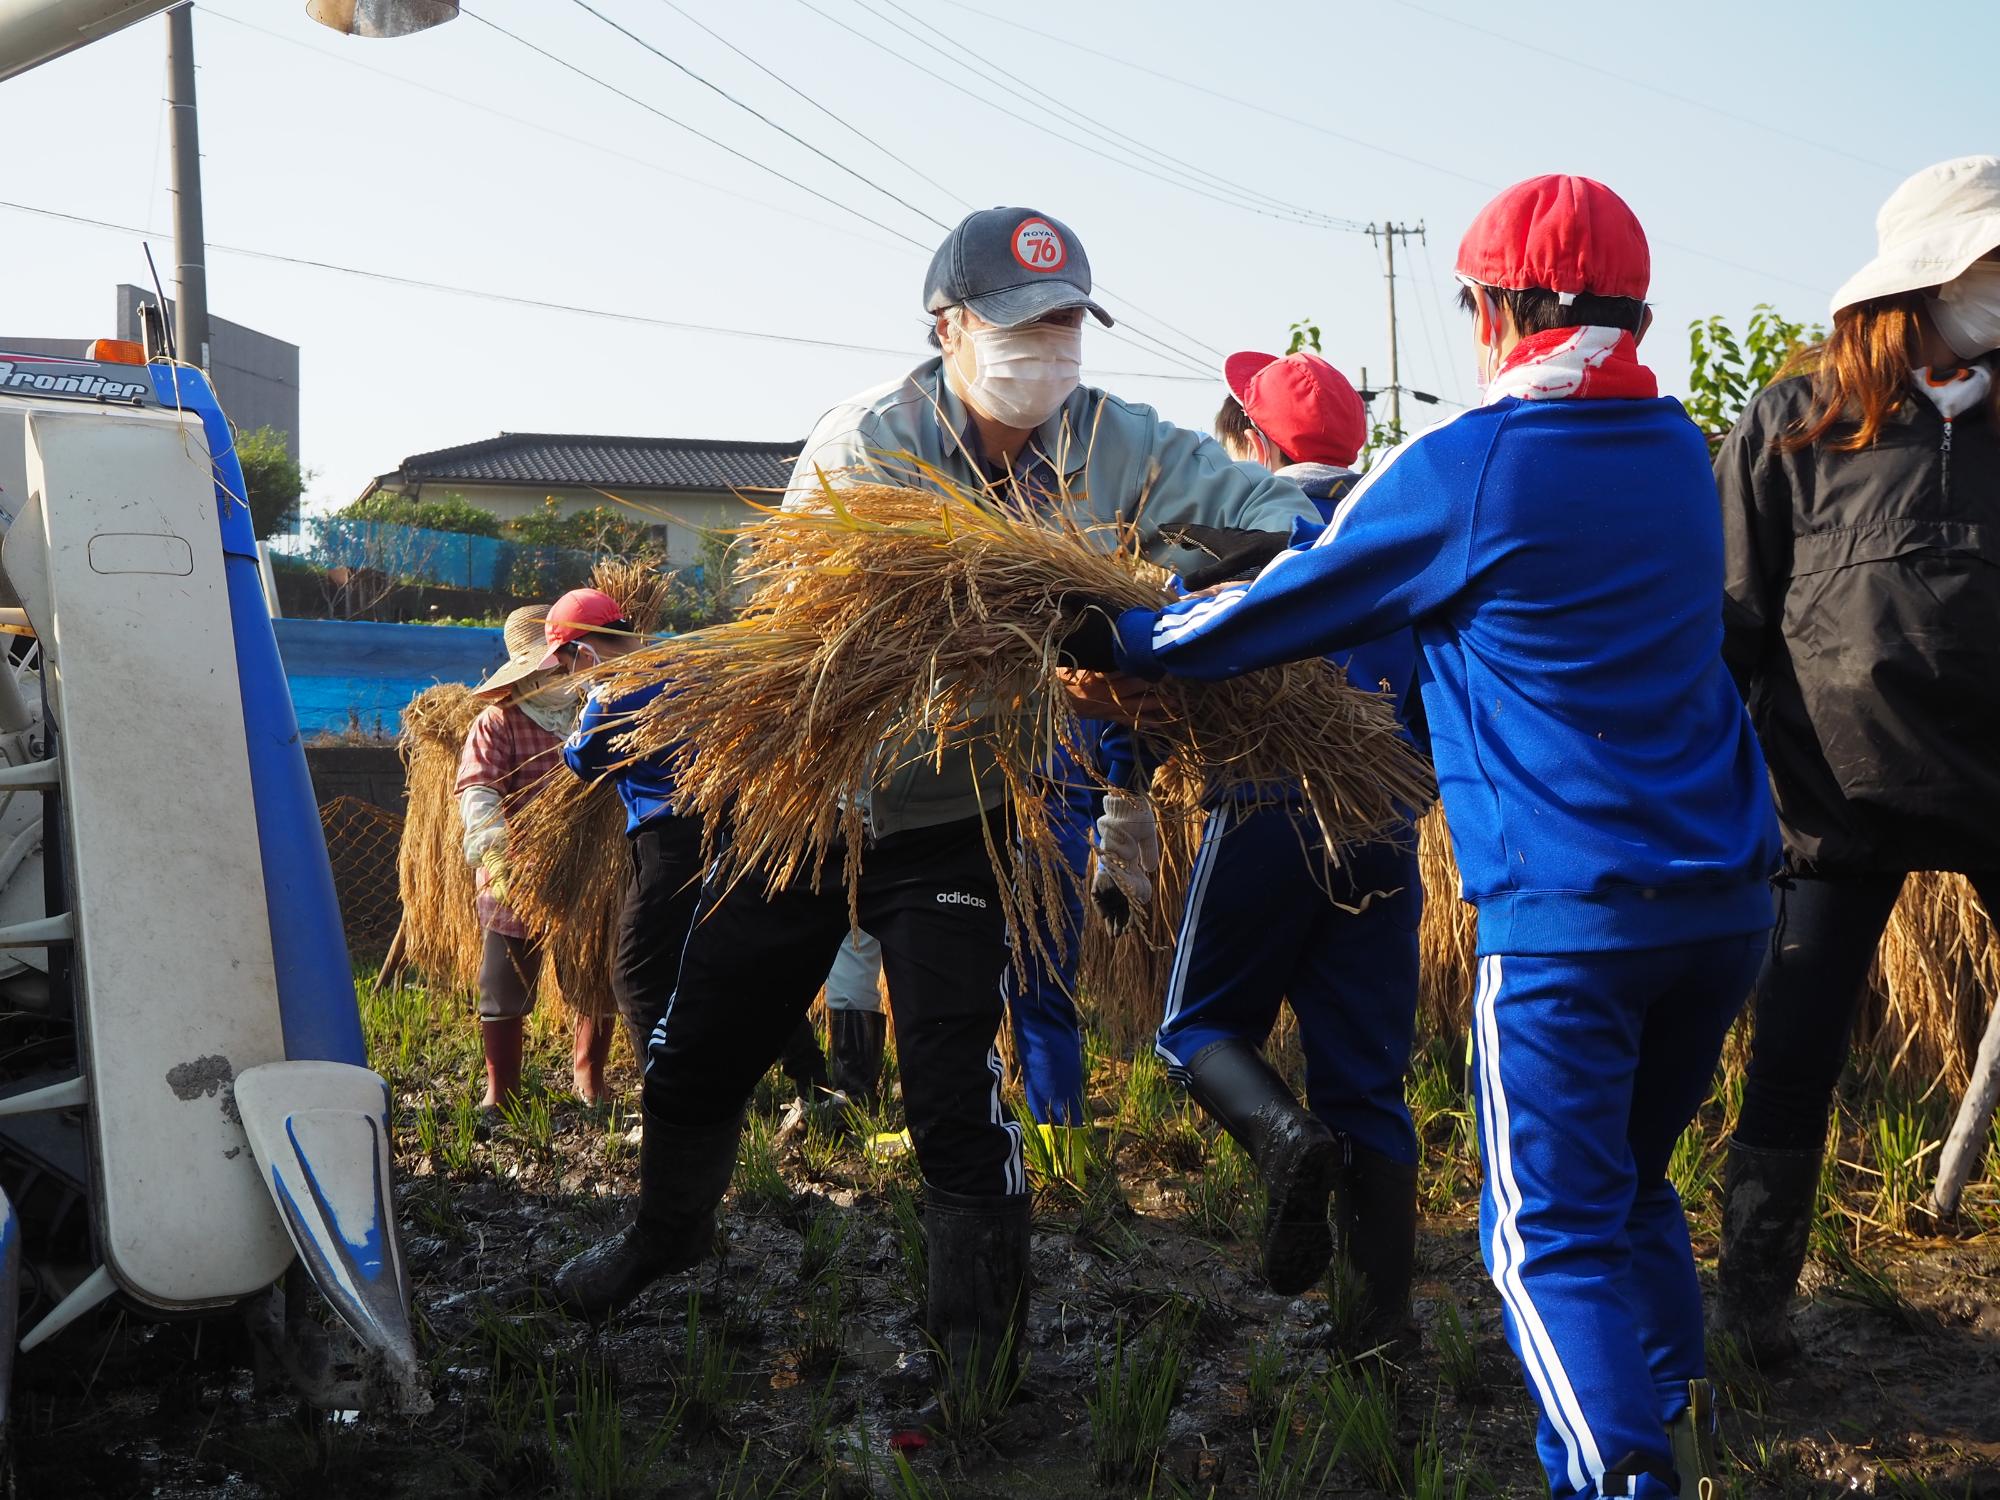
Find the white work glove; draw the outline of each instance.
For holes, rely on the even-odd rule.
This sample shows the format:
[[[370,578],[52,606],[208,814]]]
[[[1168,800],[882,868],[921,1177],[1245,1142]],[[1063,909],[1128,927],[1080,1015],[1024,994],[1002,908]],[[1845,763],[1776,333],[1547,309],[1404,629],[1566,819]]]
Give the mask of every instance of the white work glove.
[[[1153,893],[1152,876],[1159,866],[1160,848],[1157,825],[1149,799],[1144,797],[1115,791],[1106,793],[1104,810],[1095,827],[1096,859],[1091,881],[1092,905],[1113,936],[1122,935],[1131,925],[1135,914],[1146,910]]]
[[[472,785],[459,794],[459,809],[464,830],[463,849],[468,864],[476,866],[482,864],[488,852],[494,850],[504,853],[507,842],[507,831],[501,811],[500,793],[490,786]]]

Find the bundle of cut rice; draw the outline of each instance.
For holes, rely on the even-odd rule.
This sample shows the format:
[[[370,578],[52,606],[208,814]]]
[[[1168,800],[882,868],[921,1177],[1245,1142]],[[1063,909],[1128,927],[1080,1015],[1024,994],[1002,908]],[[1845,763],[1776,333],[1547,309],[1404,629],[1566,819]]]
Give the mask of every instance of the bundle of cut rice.
[[[482,938],[474,907],[474,877],[463,851],[463,831],[454,789],[461,752],[471,724],[485,706],[464,684],[437,684],[419,694],[405,707],[399,748],[406,768],[406,815],[398,856],[398,879],[402,910],[402,940],[407,961],[436,984],[461,992],[476,988]]]
[[[726,866],[738,878],[752,871],[770,888],[818,877],[843,840],[850,892],[858,873],[863,830],[862,791],[904,766],[967,752],[983,784],[1013,802],[1016,839],[988,842],[1014,939],[1039,930],[1033,914],[1057,907],[1067,875],[1039,797],[1038,772],[1059,742],[1087,762],[1078,721],[1057,679],[1059,643],[1076,622],[1075,599],[1118,609],[1169,603],[1165,573],[1139,558],[1132,537],[1089,537],[1061,516],[1034,515],[964,492],[867,485],[819,494],[808,507],[769,513],[744,531],[749,557],[741,575],[756,589],[742,617],[623,660],[609,673],[614,691],[665,678],[672,683],[617,741],[630,754],[672,752],[677,788],[716,831],[727,813],[733,825]],[[1337,669],[1311,660],[1212,684],[1170,679],[1158,685],[1160,712],[1144,726],[1155,757],[1216,790],[1295,781],[1333,842],[1364,838],[1397,825],[1398,805],[1427,805],[1435,792],[1428,767],[1400,737],[1389,698],[1349,687]]]
[[[1857,1029],[1857,1043],[1871,1051],[1882,1069],[1915,1089],[1929,1090],[1941,1084],[1953,1094],[1964,1091],[1983,1029],[2000,990],[2000,947],[1992,919],[1963,875],[1936,873],[1915,874],[1906,881],[1877,953],[1869,997]]]
[[[1419,865],[1425,898],[1419,933],[1420,971],[1419,1027],[1423,1035],[1463,1038],[1469,1025],[1475,974],[1476,910],[1461,899],[1459,875],[1442,809],[1434,807],[1418,824]]]

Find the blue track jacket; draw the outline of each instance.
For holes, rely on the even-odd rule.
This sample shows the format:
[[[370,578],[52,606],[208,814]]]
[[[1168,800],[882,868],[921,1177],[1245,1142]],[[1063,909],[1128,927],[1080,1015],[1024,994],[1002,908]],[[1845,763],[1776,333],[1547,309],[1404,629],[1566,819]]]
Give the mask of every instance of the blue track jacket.
[[[661,692],[665,683],[653,683],[608,701],[599,693],[589,695],[574,731],[562,747],[562,757],[575,774],[590,780],[610,775],[627,810],[626,833],[630,836],[658,818],[674,816],[675,787],[668,770],[669,758],[664,754],[620,766],[625,754],[613,748],[613,740],[631,725],[632,716]]]
[[[1414,626],[1431,747],[1467,898],[1478,906],[1481,953],[1554,954],[1663,946],[1768,927],[1779,843],[1760,750],[1720,657],[1723,561],[1718,507],[1704,440],[1673,399],[1528,401],[1510,397],[1467,411],[1408,440],[1369,473],[1320,532],[1302,523],[1294,543],[1250,584],[1119,619],[1121,666],[1140,675],[1215,679],[1330,652]]]

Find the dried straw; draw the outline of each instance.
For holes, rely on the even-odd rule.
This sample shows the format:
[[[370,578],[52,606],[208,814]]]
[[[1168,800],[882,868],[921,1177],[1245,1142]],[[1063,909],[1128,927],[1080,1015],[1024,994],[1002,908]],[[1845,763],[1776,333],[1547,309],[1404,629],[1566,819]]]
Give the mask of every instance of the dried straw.
[[[404,709],[400,748],[406,771],[406,816],[398,856],[398,875],[407,959],[434,983],[460,992],[476,987],[482,939],[474,908],[474,876],[463,854],[463,833],[454,788],[465,735],[485,705],[464,684],[437,684],[417,695]]]
[[[1081,596],[1118,609],[1167,603],[1164,573],[1139,558],[1132,535],[1087,535],[1061,515],[1043,516],[956,490],[867,485],[819,494],[810,507],[771,513],[744,530],[749,558],[740,576],[756,590],[739,620],[674,640],[619,664],[614,688],[671,680],[618,742],[634,754],[672,752],[677,786],[715,832],[731,817],[728,867],[738,878],[754,869],[771,889],[821,874],[842,842],[850,892],[858,878],[864,807],[857,793],[907,765],[966,755],[990,803],[1012,802],[1017,836],[1009,850],[989,845],[1015,941],[1040,930],[1034,913],[1056,909],[1068,876],[1040,800],[1037,772],[1060,742],[1084,758],[1079,725],[1055,679],[1058,643],[1076,619],[1066,600]],[[1160,685],[1161,716],[1145,726],[1155,756],[1216,790],[1297,781],[1333,842],[1364,838],[1396,825],[1398,804],[1426,804],[1434,793],[1428,768],[1399,736],[1388,698],[1349,687],[1333,667],[1305,661],[1214,684],[1169,680]]]
[[[1426,899],[1419,928],[1420,974],[1419,1029],[1434,1037],[1464,1037],[1469,1026],[1476,965],[1476,917],[1474,908],[1460,899],[1459,875],[1442,809],[1434,808],[1418,822],[1419,869]]]

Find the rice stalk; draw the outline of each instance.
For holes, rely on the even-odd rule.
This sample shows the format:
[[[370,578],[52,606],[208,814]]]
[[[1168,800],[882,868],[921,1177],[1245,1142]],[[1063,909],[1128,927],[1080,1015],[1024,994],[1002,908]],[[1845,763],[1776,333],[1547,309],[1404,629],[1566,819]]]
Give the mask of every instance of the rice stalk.
[[[482,938],[474,907],[474,875],[463,854],[463,834],[454,788],[466,732],[485,706],[464,684],[437,684],[417,695],[404,709],[399,747],[406,770],[406,816],[398,853],[398,881],[409,962],[436,985],[462,992],[476,988]]]
[[[1134,534],[1087,534],[1063,515],[1043,516],[941,485],[938,490],[865,485],[821,492],[809,507],[771,512],[743,530],[749,556],[739,575],[754,591],[738,620],[667,642],[607,668],[614,692],[669,680],[616,743],[632,756],[669,754],[678,788],[701,817],[731,879],[755,872],[769,891],[821,879],[837,857],[851,896],[858,884],[867,794],[903,767],[967,770],[988,809],[1011,804],[1011,838],[987,837],[1012,940],[1044,943],[1037,913],[1058,911],[1069,875],[1039,795],[1039,771],[1060,744],[1088,763],[1080,727],[1058,680],[1058,647],[1084,598],[1107,608],[1157,607],[1171,600],[1164,572],[1139,557]],[[1364,839],[1396,826],[1398,805],[1426,805],[1434,795],[1429,769],[1399,736],[1388,698],[1349,687],[1336,669],[1315,660],[1275,667],[1216,684],[1169,679],[1158,685],[1161,713],[1142,727],[1152,756],[1218,793],[1289,782],[1299,784],[1330,843]]]

